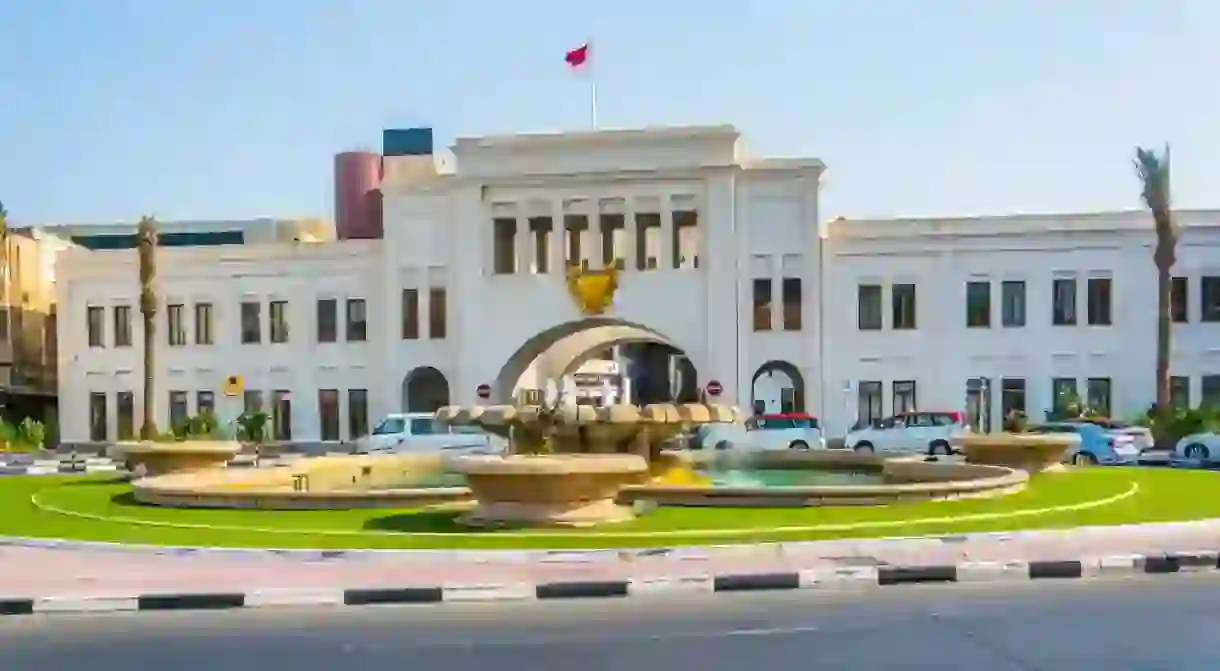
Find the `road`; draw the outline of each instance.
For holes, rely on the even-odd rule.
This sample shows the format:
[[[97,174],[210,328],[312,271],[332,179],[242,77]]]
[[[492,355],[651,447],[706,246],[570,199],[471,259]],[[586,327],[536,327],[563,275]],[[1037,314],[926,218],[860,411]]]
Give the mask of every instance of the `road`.
[[[0,669],[127,671],[134,669],[262,671],[273,668],[299,671],[436,669],[450,671],[584,671],[658,669],[720,671],[751,669],[905,670],[1069,671],[1163,671],[1220,668],[1220,577],[1179,575],[1114,581],[893,587],[860,592],[796,592],[693,596],[682,600],[644,599],[343,609],[299,609],[192,613],[25,616],[0,619]]]

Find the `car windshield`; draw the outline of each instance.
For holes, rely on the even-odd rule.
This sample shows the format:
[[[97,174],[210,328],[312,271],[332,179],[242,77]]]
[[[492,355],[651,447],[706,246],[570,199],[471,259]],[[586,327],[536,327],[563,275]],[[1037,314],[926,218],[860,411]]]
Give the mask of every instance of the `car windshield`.
[[[465,435],[479,435],[483,433],[481,428],[474,426],[450,426],[450,432],[454,434]]]
[[[767,430],[792,429],[818,429],[818,421],[814,418],[792,417],[758,417],[755,421],[755,425],[758,429]]]
[[[401,418],[387,418],[377,425],[372,432],[372,435],[392,435],[402,433],[405,427],[405,420]]]

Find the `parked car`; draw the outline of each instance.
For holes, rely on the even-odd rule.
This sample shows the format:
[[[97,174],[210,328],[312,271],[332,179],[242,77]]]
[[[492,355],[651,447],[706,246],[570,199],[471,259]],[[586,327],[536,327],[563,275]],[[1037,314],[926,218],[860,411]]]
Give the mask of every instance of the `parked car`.
[[[1116,434],[1132,436],[1135,448],[1141,452],[1154,447],[1154,440],[1151,430],[1146,427],[1134,426],[1120,421],[1098,418],[1083,418],[1077,421],[1095,424]]]
[[[1174,465],[1205,466],[1211,466],[1220,463],[1220,434],[1207,432],[1191,434],[1180,439],[1176,444],[1170,456],[1170,463]]]
[[[826,443],[817,418],[805,413],[777,413],[757,415],[747,420],[744,425],[710,424],[699,427],[688,444],[693,449],[705,449],[709,446],[717,450],[736,448],[759,450],[800,449],[826,449]]]
[[[474,427],[446,426],[435,421],[431,413],[390,414],[374,428],[371,434],[357,440],[353,450],[354,454],[415,453],[437,452],[465,454],[497,453],[503,450],[504,441]]]
[[[853,427],[844,440],[844,446],[857,452],[868,453],[919,453],[951,455],[955,452],[951,444],[953,438],[970,431],[963,413],[954,411],[919,411],[904,413],[878,420],[870,425]]]
[[[1140,451],[1135,444],[1135,440],[1131,435],[1111,431],[1094,423],[1080,420],[1076,421],[1053,422],[1027,428],[1026,433],[1043,434],[1065,434],[1078,436],[1077,442],[1064,453],[1064,461],[1079,465],[1093,464],[1102,465],[1124,465],[1137,463]]]

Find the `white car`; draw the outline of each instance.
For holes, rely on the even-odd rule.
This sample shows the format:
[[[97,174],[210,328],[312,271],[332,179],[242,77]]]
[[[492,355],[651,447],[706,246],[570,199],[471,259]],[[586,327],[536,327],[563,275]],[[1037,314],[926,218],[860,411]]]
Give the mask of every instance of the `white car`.
[[[374,428],[371,434],[358,439],[352,451],[356,454],[416,453],[443,452],[450,454],[472,454],[495,453],[502,451],[503,441],[474,427],[448,426],[437,423],[431,413],[390,414]]]
[[[738,448],[765,450],[826,448],[826,442],[822,434],[817,418],[804,413],[760,414],[747,420],[745,426],[707,425],[707,432],[702,435],[701,444],[719,450]]]
[[[1220,463],[1220,434],[1210,432],[1187,435],[1178,441],[1170,457],[1170,463],[1184,465],[1205,466]]]
[[[846,435],[844,447],[862,453],[918,453],[951,455],[955,452],[951,445],[953,437],[970,432],[969,426],[965,424],[963,412],[927,412],[917,411],[897,415],[875,421],[870,425],[855,428]]]

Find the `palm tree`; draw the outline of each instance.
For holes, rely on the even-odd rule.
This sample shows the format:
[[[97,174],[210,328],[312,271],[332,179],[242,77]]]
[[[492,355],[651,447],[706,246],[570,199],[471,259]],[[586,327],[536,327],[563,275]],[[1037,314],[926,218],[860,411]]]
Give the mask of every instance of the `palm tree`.
[[[1134,166],[1142,185],[1142,197],[1154,220],[1157,241],[1153,257],[1157,272],[1157,332],[1156,355],[1156,436],[1157,447],[1163,447],[1172,438],[1166,434],[1172,410],[1171,403],[1170,369],[1172,328],[1171,323],[1171,273],[1176,261],[1176,250],[1178,231],[1171,208],[1170,187],[1170,151],[1167,145],[1160,155],[1151,149],[1137,148]]]
[[[158,242],[157,223],[152,217],[145,216],[139,221],[137,229],[137,239],[140,292],[140,308],[143,324],[143,421],[140,431],[141,440],[153,440],[158,436],[155,422],[155,318],[157,310],[157,298],[154,285],[156,277],[156,247]]]

